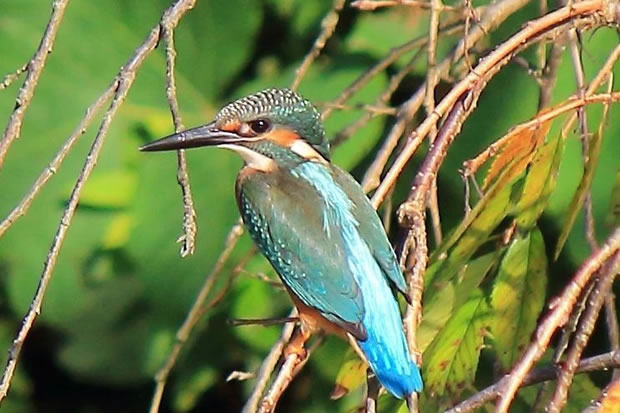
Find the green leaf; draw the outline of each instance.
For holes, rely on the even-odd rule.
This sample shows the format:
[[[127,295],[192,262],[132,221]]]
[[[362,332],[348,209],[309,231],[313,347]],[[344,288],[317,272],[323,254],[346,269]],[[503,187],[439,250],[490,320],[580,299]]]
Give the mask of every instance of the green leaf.
[[[482,292],[478,289],[473,293],[468,301],[454,314],[424,353],[424,365],[425,391],[431,395],[457,394],[473,382],[484,338],[489,327],[490,317],[489,307]]]
[[[365,383],[367,374],[366,374],[368,366],[364,361],[360,359],[352,348],[348,348],[350,349],[345,353],[345,357],[339,370],[336,379],[336,384],[331,396],[332,399],[338,399],[344,396],[350,392],[360,387]]]
[[[599,156],[602,146],[602,127],[597,132],[592,135],[589,145],[589,149],[584,167],[584,173],[577,189],[572,199],[569,209],[567,217],[557,242],[554,254],[554,259],[558,258],[562,250],[579,212],[584,204],[586,197],[590,190],[595,171],[598,165]]]
[[[80,199],[80,205],[95,208],[107,208],[111,209],[127,207],[131,203],[134,198],[137,185],[137,178],[135,172],[124,169],[119,170],[99,171],[93,172],[83,189]],[[69,199],[73,185],[67,187],[66,198]]]
[[[491,330],[499,359],[505,369],[510,368],[519,357],[523,350],[529,342],[531,334],[535,328],[537,319],[544,304],[547,281],[547,262],[543,237],[539,229],[535,228],[522,237],[517,237],[513,240],[501,262],[498,275],[491,296],[491,306],[494,310]]]
[[[515,210],[517,226],[522,230],[526,230],[532,227],[536,222],[545,209],[550,195],[555,188],[557,174],[563,152],[564,145],[564,141],[558,133],[555,138],[551,139],[546,143],[537,149],[536,153],[528,171],[520,198],[517,203]]]
[[[435,294],[429,295],[429,300],[425,295],[423,303],[423,312],[421,321],[416,334],[416,344],[418,349],[423,352],[430,344],[440,330],[444,327],[446,322],[452,314],[455,299],[454,286],[452,282],[448,282]]]
[[[175,383],[175,387],[176,391],[173,403],[176,412],[186,412],[193,409],[205,390],[215,383],[218,377],[215,369],[211,367],[203,367],[192,371],[190,375],[183,377]]]

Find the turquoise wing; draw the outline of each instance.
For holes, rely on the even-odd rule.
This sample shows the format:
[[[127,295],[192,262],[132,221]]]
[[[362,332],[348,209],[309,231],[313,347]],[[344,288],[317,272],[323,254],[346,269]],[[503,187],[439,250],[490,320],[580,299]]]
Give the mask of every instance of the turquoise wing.
[[[360,340],[366,340],[366,331],[362,324],[365,310],[361,292],[349,267],[345,248],[336,228],[325,228],[324,203],[312,186],[283,172],[275,172],[268,174],[257,174],[244,177],[237,182],[237,200],[241,215],[250,235],[289,289],[294,294],[305,304],[318,310],[324,317],[342,327]]]
[[[353,202],[354,207],[352,212],[359,224],[358,229],[362,237],[371,250],[385,277],[392,282],[394,286],[406,296],[408,288],[396,256],[383,227],[381,220],[357,181],[349,174],[336,166],[332,166],[332,175],[335,181]]]

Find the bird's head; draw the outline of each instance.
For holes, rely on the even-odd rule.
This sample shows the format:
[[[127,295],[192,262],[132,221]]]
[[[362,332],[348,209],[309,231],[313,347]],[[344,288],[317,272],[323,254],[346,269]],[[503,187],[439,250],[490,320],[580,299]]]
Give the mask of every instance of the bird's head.
[[[291,90],[285,89],[267,89],[239,99],[223,107],[211,123],[177,133],[142,146],[141,151],[156,151],[173,150],[207,146],[216,146],[230,149],[239,153],[250,167],[265,170],[278,166],[301,162],[308,160],[325,163],[330,161],[329,146],[320,117],[320,113],[310,102]]]

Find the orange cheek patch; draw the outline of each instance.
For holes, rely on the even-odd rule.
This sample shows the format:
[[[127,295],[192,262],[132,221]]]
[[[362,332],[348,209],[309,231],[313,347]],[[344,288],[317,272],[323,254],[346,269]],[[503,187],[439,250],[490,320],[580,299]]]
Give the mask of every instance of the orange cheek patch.
[[[295,132],[289,129],[275,129],[267,135],[266,138],[281,146],[285,147],[289,147],[297,140],[301,137]]]
[[[241,126],[241,124],[237,121],[230,121],[218,127],[220,130],[228,132],[238,132]]]

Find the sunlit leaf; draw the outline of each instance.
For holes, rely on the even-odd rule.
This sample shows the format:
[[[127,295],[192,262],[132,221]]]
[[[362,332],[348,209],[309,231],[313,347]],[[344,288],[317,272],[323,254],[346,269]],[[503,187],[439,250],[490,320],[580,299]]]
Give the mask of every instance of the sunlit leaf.
[[[476,290],[469,299],[452,317],[424,353],[424,361],[423,376],[425,380],[425,390],[431,395],[435,394],[440,396],[446,393],[457,394],[473,382],[484,338],[488,329],[490,320],[489,308],[485,298],[480,290]]]
[[[600,403],[600,410],[597,411],[600,413],[620,413],[620,380],[615,380],[607,389],[606,393],[604,394]]]
[[[174,405],[175,409],[180,412],[186,412],[194,408],[203,392],[215,382],[217,378],[217,372],[212,367],[205,367],[194,370],[189,377],[184,377],[175,385],[179,390],[175,392]]]
[[[537,220],[543,212],[550,194],[554,190],[556,181],[557,173],[563,152],[564,145],[564,141],[559,134],[538,148],[531,164],[525,180],[521,195],[515,208],[516,220],[518,227],[522,230],[528,229],[535,224]]]
[[[123,169],[99,172],[94,172],[84,187],[80,200],[80,205],[96,208],[122,208],[128,206],[134,198],[137,182],[137,178],[135,172]],[[67,198],[69,198],[72,186],[67,189]]]
[[[368,366],[365,362],[361,360],[353,350],[349,349],[341,366],[336,378],[336,383],[330,397],[333,399],[339,399],[351,391],[363,385],[366,380],[366,374]]]
[[[544,140],[552,123],[548,121],[540,125],[523,128],[518,126],[516,130],[510,131],[503,139],[509,138],[502,147],[500,152],[494,157],[481,188],[485,189],[491,184],[508,165],[514,165],[511,169],[515,177],[521,174],[531,161],[536,149]]]
[[[509,247],[501,263],[491,296],[491,306],[493,310],[493,321],[491,328],[498,356],[504,368],[509,369],[518,358],[529,341],[544,303],[547,280],[547,260],[542,235],[538,229],[534,229],[524,236],[515,238]]]
[[[448,282],[440,288],[436,294],[428,295],[429,298],[424,297],[422,319],[416,333],[417,345],[418,350],[423,352],[432,341],[440,330],[444,327],[446,322],[452,314],[455,299],[454,286],[452,282]]]

